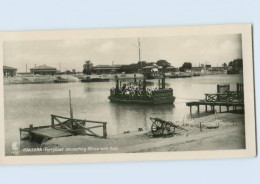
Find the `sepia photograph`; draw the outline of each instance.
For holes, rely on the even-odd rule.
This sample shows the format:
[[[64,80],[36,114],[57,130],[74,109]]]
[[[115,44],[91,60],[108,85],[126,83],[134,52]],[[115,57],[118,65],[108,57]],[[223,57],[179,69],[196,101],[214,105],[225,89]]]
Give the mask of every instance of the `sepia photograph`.
[[[102,30],[106,33],[101,35],[100,30],[84,31],[60,31],[62,35],[56,36],[60,32],[24,32],[25,37],[18,34],[7,33],[6,41],[4,35],[2,41],[3,65],[3,104],[4,124],[3,128],[4,136],[4,157],[9,158],[27,156],[77,155],[103,155],[105,159],[107,154],[116,156],[120,153],[156,153],[179,154],[178,159],[187,153],[200,153],[207,151],[217,158],[226,151],[231,151],[226,157],[255,156],[255,139],[254,94],[253,79],[253,70],[251,29],[250,25],[226,25],[220,26],[182,27],[183,32],[176,27],[166,28],[153,28]]]

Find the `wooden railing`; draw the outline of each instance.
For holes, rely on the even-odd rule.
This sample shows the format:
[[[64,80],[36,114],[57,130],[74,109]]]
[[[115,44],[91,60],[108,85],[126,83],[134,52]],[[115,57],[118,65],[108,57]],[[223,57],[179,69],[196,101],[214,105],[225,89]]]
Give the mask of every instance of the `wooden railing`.
[[[205,101],[210,102],[236,102],[243,103],[244,101],[244,94],[241,92],[234,91],[230,91],[224,94],[216,93],[218,94],[205,94]]]
[[[70,132],[74,134],[82,134],[82,132],[87,135],[105,138],[107,138],[107,128],[106,126],[107,122],[105,122],[89,120],[74,119],[60,116],[55,115],[51,115],[51,127],[57,129]],[[92,129],[96,129],[94,128],[103,128],[103,135],[100,135],[92,130]],[[86,124],[94,124],[92,123],[96,124],[100,124],[95,126],[86,127]]]

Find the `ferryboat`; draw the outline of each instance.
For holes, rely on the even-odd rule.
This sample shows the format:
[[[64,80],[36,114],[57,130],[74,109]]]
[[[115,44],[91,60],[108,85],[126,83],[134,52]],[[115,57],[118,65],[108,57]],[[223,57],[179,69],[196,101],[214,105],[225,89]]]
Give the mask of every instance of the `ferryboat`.
[[[118,78],[116,78],[116,87],[111,88],[110,91],[110,96],[108,97],[111,102],[125,103],[136,104],[158,105],[161,104],[173,104],[175,100],[175,98],[173,95],[173,89],[171,88],[166,88],[165,85],[165,75],[163,75],[163,79],[159,79],[159,87],[155,87],[147,88],[146,85],[146,80],[145,76],[141,85],[141,82],[137,83],[136,81],[127,85],[125,84],[122,86],[119,82]]]

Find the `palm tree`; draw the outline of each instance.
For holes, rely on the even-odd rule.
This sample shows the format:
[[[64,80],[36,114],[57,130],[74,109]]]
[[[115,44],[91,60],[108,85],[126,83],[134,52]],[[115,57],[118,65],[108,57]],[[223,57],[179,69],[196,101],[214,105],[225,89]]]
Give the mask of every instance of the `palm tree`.
[[[85,75],[91,74],[92,68],[93,68],[93,64],[90,60],[86,60],[83,66],[83,74],[87,74]]]

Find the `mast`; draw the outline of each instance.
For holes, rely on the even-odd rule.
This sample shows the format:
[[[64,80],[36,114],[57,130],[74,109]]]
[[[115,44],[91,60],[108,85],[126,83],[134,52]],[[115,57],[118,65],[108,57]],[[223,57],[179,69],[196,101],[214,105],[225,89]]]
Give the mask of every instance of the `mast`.
[[[138,44],[139,58],[139,62],[141,63],[141,67],[142,69],[141,56],[141,43],[139,37],[138,38]]]
[[[70,116],[72,120],[73,118],[73,112],[71,100],[71,91],[69,89],[69,98],[70,112]]]

